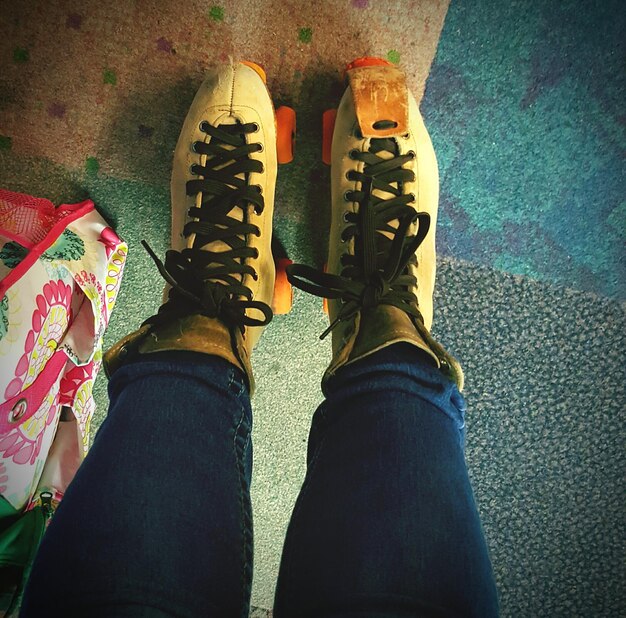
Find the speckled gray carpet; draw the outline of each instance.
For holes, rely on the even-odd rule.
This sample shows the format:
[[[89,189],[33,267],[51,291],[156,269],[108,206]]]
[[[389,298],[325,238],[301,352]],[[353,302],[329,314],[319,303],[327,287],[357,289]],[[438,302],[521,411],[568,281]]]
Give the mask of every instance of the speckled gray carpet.
[[[439,274],[439,330],[463,360],[467,375],[468,424],[467,457],[495,568],[504,616],[595,616],[612,617],[623,616],[626,609],[624,586],[626,465],[623,424],[626,395],[626,316],[623,305],[590,294],[538,283],[463,264],[445,263]]]

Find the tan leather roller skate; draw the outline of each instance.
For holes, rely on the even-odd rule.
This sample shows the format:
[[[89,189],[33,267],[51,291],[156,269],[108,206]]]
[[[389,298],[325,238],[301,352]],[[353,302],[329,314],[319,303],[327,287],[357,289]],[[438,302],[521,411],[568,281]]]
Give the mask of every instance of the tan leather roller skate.
[[[462,388],[463,374],[459,364],[430,334],[433,317],[433,293],[436,269],[435,236],[438,202],[438,172],[435,154],[415,99],[407,87],[404,73],[389,62],[376,58],[359,58],[346,67],[347,88],[337,110],[330,110],[324,114],[323,160],[331,165],[331,194],[332,208],[328,260],[324,273],[303,265],[292,265],[286,270],[292,285],[326,299],[331,324],[322,337],[332,331],[333,359],[324,377],[324,382],[341,367],[397,342],[409,343],[422,350]]]
[[[146,246],[168,285],[164,302],[158,313],[111,348],[105,356],[105,367],[109,376],[130,355],[169,350],[187,350],[219,356],[240,367],[253,385],[250,355],[264,328],[272,318],[271,304],[283,314],[291,308],[291,288],[285,276],[286,255],[272,257],[272,226],[277,163],[292,161],[295,132],[295,112],[283,106],[275,112],[262,68],[254,63],[236,62],[212,70],[199,89],[187,115],[175,150],[171,183],[172,215],[172,245],[163,262]]]

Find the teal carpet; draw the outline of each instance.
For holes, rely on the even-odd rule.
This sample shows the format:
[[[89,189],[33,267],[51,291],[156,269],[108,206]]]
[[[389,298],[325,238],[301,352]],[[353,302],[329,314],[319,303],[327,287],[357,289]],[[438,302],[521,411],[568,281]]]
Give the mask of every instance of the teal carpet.
[[[519,1],[499,3],[470,0],[451,4],[431,71],[422,107],[439,158],[442,190],[439,247],[441,253],[508,272],[624,300],[626,296],[626,171],[623,158],[626,151],[626,12],[621,1],[568,0],[556,3]]]

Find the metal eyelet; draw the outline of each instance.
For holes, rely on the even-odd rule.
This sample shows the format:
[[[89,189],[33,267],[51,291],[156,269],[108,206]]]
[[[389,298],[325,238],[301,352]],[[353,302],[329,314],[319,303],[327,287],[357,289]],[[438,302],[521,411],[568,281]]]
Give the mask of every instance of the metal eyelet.
[[[406,132],[408,133],[403,134],[402,137],[403,139],[408,140],[410,137],[410,133]]]
[[[194,153],[199,154],[197,150],[196,145],[196,144],[200,143],[197,141],[193,141],[191,145],[191,151]]]
[[[405,154],[412,156],[411,157],[412,159],[416,159],[416,155],[415,151],[411,150]]]
[[[345,173],[345,178],[349,181],[353,181],[353,180],[350,175],[352,170],[350,170]]]
[[[252,133],[257,133],[260,129],[260,127],[258,123],[254,122],[252,124],[254,128],[253,129],[251,132]]]
[[[258,144],[260,147],[260,149],[256,151],[260,153],[264,152],[265,148],[264,150],[264,146],[263,144],[259,142]]]
[[[254,187],[258,189],[258,192],[261,196],[263,193],[263,189],[262,185],[259,184],[255,184]]]
[[[414,193],[412,192],[408,194],[411,198],[411,201],[414,202],[416,201],[416,197]]]
[[[202,132],[206,133],[209,132],[205,129],[211,124],[208,121],[204,120],[199,123],[199,128]]]
[[[357,149],[351,149],[348,154],[349,158],[353,160],[356,160],[356,156],[361,152]]]
[[[19,422],[21,418],[25,415],[28,409],[27,399],[22,398],[17,401],[14,405],[11,411],[8,419],[9,423],[15,423]]]
[[[344,211],[343,215],[342,219],[343,218],[344,223],[350,223],[350,222],[347,217],[348,217],[349,211]]]
[[[350,198],[351,191],[345,191],[343,197],[344,201],[349,202],[353,202],[354,200]]]

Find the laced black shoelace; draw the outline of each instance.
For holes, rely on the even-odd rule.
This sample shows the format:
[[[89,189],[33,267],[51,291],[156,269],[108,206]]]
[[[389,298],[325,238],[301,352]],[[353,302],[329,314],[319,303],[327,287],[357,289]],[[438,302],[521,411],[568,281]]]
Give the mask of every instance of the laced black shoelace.
[[[252,266],[245,263],[247,258],[258,257],[257,249],[246,246],[246,235],[260,235],[260,228],[247,222],[246,207],[253,203],[256,214],[261,214],[264,208],[264,200],[260,186],[248,184],[249,172],[263,173],[263,163],[248,157],[251,153],[263,150],[260,143],[246,143],[246,135],[258,130],[256,123],[214,126],[204,121],[200,129],[211,137],[209,142],[194,142],[193,149],[200,155],[207,155],[206,165],[194,164],[190,170],[200,178],[187,181],[186,190],[189,196],[201,194],[201,206],[189,208],[188,217],[197,220],[188,222],[182,231],[185,237],[195,234],[192,247],[180,251],[170,250],[166,252],[165,263],[160,260],[146,242],[142,243],[156,264],[162,276],[171,286],[167,302],[160,308],[158,313],[143,323],[156,325],[177,317],[199,314],[212,318],[218,318],[230,327],[264,326],[272,320],[272,310],[266,303],[252,300],[252,291],[241,283],[246,273],[256,279],[258,275]],[[224,242],[230,249],[216,251],[205,247],[216,241]],[[243,210],[243,221],[229,215],[235,207]],[[260,319],[245,314],[250,310],[257,310],[263,315]]]
[[[417,284],[416,276],[409,274],[409,266],[417,263],[415,253],[427,235],[430,225],[430,214],[419,213],[410,205],[416,198],[411,194],[403,194],[403,184],[415,180],[415,174],[402,166],[414,158],[414,153],[398,156],[398,147],[394,139],[371,139],[369,151],[352,150],[350,158],[364,163],[363,172],[349,171],[348,179],[361,182],[361,190],[349,191],[344,196],[346,201],[359,203],[356,212],[346,212],[343,219],[349,224],[342,232],[342,241],[347,242],[354,238],[354,255],[344,254],[341,258],[342,271],[340,275],[321,272],[305,265],[292,265],[287,268],[288,278],[292,285],[317,296],[342,300],[342,306],[336,318],[319,338],[324,339],[339,322],[349,319],[362,309],[373,308],[382,304],[396,306],[422,322],[423,318],[418,308],[416,295],[409,289]],[[376,190],[394,195],[389,199],[383,199],[374,194]],[[408,229],[417,221],[417,232],[414,236],[408,235]],[[391,158],[380,156],[383,152],[391,153]],[[397,227],[390,224],[397,219]]]

